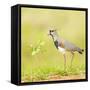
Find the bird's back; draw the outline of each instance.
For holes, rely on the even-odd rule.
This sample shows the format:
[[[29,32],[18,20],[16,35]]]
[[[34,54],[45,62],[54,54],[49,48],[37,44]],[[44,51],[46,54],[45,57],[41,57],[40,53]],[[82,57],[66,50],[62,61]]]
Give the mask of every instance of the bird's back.
[[[74,44],[66,40],[63,41],[64,47],[65,49],[69,51],[76,51],[77,50],[77,46]]]
[[[62,39],[60,42],[60,46],[66,50],[69,51],[73,52],[76,51],[78,51],[81,55],[83,50],[78,47],[74,44],[66,40]]]

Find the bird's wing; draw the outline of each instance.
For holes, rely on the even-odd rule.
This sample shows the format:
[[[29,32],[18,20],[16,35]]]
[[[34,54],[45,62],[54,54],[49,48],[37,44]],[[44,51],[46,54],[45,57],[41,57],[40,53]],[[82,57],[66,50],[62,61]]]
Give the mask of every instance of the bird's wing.
[[[62,41],[58,44],[63,48],[64,48],[69,51],[76,51],[77,50],[77,46],[72,43],[68,42],[70,41],[64,40],[60,40]]]

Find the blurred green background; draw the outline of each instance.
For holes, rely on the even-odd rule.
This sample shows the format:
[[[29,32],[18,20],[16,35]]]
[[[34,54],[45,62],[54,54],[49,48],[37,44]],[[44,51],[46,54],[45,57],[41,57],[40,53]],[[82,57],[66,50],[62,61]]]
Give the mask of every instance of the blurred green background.
[[[66,54],[67,56],[67,72],[64,71],[64,61],[62,53],[58,52],[53,43],[53,41],[52,39],[48,34],[49,29],[57,29],[57,31],[60,37],[65,39],[75,44],[81,48],[85,50],[85,13],[84,11],[66,10],[59,10],[53,9],[55,10],[49,9],[45,9],[31,8],[27,8],[23,7],[25,8],[21,8],[21,78],[22,82],[32,82],[48,80],[52,80],[52,76],[54,81],[55,76],[57,75],[58,80],[60,77],[61,76],[80,75],[84,75],[85,71],[85,52],[81,55],[80,56],[77,52],[75,55],[73,63],[73,67],[71,70],[70,66],[71,54],[67,52]],[[80,78],[82,78],[81,76]]]

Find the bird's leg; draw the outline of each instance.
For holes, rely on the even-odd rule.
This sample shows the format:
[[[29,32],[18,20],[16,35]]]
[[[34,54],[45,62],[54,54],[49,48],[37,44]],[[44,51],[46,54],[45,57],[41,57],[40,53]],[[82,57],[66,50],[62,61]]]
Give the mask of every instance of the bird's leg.
[[[70,68],[72,68],[72,64],[74,56],[74,54],[75,53],[71,52],[72,56],[71,59],[71,63]]]
[[[65,53],[63,54],[64,58],[64,71],[66,71],[66,57]]]

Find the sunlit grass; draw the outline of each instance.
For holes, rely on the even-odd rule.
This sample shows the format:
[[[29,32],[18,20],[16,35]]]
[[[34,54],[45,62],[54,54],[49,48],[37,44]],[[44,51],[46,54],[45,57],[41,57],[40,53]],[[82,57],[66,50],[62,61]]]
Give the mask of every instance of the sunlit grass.
[[[22,60],[23,65],[22,66],[22,78],[23,82],[24,80],[29,82],[36,81],[44,80],[48,80],[48,77],[51,75],[55,75],[66,76],[73,75],[84,74],[85,72],[85,65],[84,60],[80,61],[78,55],[75,56],[73,63],[72,68],[70,68],[70,57],[68,57],[67,58],[67,68],[65,72],[64,69],[64,61],[63,56],[62,54],[58,53],[58,51],[56,55],[56,56],[53,56],[51,57],[53,58],[49,59],[48,58],[45,54],[47,53],[41,53],[43,52],[39,53],[35,56],[30,55],[30,56],[26,58],[22,58],[25,60]],[[59,56],[59,54],[60,54],[60,58],[56,59],[55,58],[57,56]],[[68,52],[67,55],[68,56],[68,55],[70,56]],[[28,59],[29,57],[30,59],[30,60]],[[25,79],[28,78],[27,80]],[[78,54],[77,52],[76,54]]]

